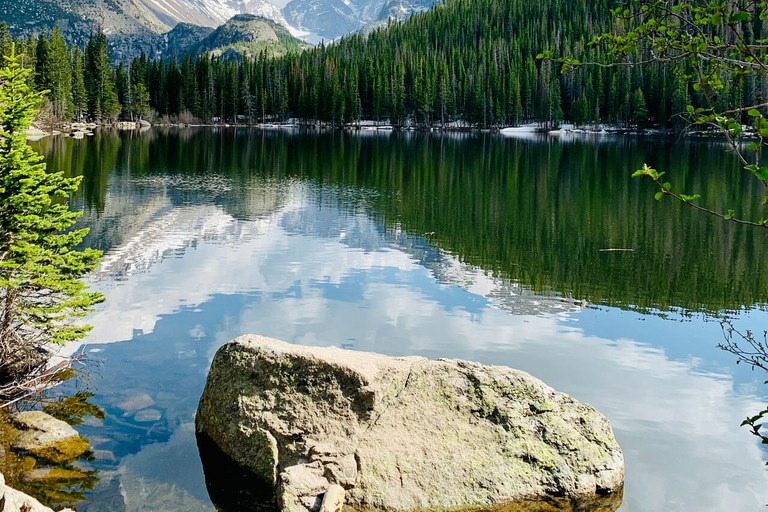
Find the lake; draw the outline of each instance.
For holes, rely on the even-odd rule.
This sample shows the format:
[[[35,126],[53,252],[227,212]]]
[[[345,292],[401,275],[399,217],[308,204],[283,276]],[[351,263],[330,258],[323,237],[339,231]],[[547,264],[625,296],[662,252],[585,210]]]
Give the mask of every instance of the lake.
[[[394,355],[459,358],[522,369],[598,409],[610,419],[627,461],[622,511],[682,511],[763,510],[768,501],[767,452],[740,422],[765,407],[767,376],[736,365],[734,357],[715,346],[724,339],[718,319],[728,316],[742,329],[768,329],[768,240],[764,231],[722,222],[669,201],[653,201],[653,183],[628,177],[647,161],[686,193],[701,192],[707,204],[721,211],[733,207],[746,216],[758,217],[763,189],[719,143],[628,137],[522,137],[380,133],[311,133],[226,128],[104,132],[82,141],[53,137],[34,144],[52,168],[84,179],[72,206],[84,212],[80,225],[92,228],[85,244],[106,251],[101,268],[89,280],[109,298],[89,319],[95,328],[83,347],[89,355],[87,377],[67,384],[66,391],[89,390],[106,415],[76,427],[91,440],[99,480],[78,511],[213,511],[192,423],[213,355],[222,344],[243,333],[257,333],[304,345],[330,345]]]

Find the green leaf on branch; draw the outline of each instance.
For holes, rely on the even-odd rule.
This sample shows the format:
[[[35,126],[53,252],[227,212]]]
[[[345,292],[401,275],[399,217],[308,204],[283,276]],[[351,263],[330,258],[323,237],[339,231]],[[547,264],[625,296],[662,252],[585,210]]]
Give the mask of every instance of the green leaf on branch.
[[[654,198],[658,201],[659,201],[663,198],[664,194],[664,192],[657,192],[654,196]]]
[[[735,212],[733,209],[729,209],[724,216],[725,221],[726,220],[730,220],[734,218],[735,216]]]
[[[749,20],[751,15],[747,12],[741,11],[742,12],[735,13],[730,16],[729,21],[731,23],[737,23]]]
[[[758,178],[764,181],[768,181],[768,167],[760,166],[753,164],[745,166],[745,168],[754,174]]]
[[[701,194],[695,194],[691,195],[681,194],[680,197],[687,203],[691,203],[689,202],[695,201],[701,198]]]
[[[646,164],[644,164],[642,169],[637,171],[632,174],[632,178],[643,176],[648,176],[657,182],[664,173],[660,173]]]

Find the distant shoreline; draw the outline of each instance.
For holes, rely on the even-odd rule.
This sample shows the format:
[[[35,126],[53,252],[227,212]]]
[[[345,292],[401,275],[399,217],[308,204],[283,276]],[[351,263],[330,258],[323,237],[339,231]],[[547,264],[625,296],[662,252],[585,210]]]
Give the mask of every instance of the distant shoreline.
[[[262,123],[151,123],[146,122],[82,123],[63,123],[46,127],[45,131],[35,125],[28,130],[27,140],[36,141],[49,136],[64,136],[79,139],[94,135],[96,131],[102,129],[132,131],[146,131],[151,128],[170,128],[179,129],[200,128],[215,129],[224,128],[274,130],[302,130],[320,133],[337,131],[390,133],[397,132],[456,134],[472,134],[487,133],[498,134],[511,138],[526,138],[542,136],[611,136],[674,137],[682,137],[688,139],[710,139],[720,137],[721,133],[715,130],[703,131],[692,131],[681,134],[670,129],[651,128],[641,129],[610,124],[588,125],[575,125],[568,123],[563,123],[556,127],[548,127],[542,123],[530,123],[514,126],[484,128],[456,123],[446,126],[408,126],[396,127],[384,122],[365,121],[341,126],[320,122],[307,122],[290,120],[286,122]],[[751,134],[745,126],[744,139],[751,139]]]

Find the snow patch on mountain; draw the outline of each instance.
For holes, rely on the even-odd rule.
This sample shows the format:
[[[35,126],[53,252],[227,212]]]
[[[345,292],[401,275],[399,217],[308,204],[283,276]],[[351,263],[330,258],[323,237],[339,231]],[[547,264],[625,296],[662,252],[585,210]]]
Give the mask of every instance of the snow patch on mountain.
[[[412,12],[420,12],[429,8],[436,4],[440,0],[292,0],[284,7],[283,12],[288,22],[302,30],[310,32],[331,40],[336,39],[348,33],[357,31],[368,25],[384,22],[392,18],[402,20],[407,18]]]
[[[288,28],[295,30],[286,20],[280,8],[266,0],[140,0],[143,5],[149,9],[167,25],[172,26],[182,22],[217,28],[238,14],[251,14],[267,18]]]
[[[352,32],[359,31],[364,27],[378,25],[392,18],[403,20],[412,13],[425,10],[441,0],[132,0],[145,6],[159,20],[167,26],[172,27],[181,22],[216,28],[238,14],[250,14],[263,17],[286,27],[291,34],[312,43],[322,40],[333,40]],[[285,5],[282,9],[276,4]]]

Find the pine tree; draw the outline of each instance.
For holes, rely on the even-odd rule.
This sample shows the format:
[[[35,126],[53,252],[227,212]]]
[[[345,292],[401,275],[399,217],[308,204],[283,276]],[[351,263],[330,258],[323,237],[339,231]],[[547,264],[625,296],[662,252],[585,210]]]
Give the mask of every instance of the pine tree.
[[[0,25],[0,58],[4,58],[5,56],[9,56],[11,52],[11,47],[13,44],[13,39],[10,32],[7,22],[2,22]]]
[[[83,56],[79,49],[75,49],[71,58],[72,80],[72,96],[74,116],[77,121],[81,121],[88,108],[88,100],[87,93],[85,88]]]
[[[514,88],[512,96],[513,98],[513,106],[511,114],[511,121],[513,125],[519,125],[523,119],[523,108],[521,96],[520,81],[516,78],[514,81]]]
[[[98,121],[109,121],[114,119],[119,113],[121,109],[115,88],[115,83],[110,59],[108,53],[107,39],[103,32],[99,31],[95,37],[91,37],[86,48],[86,58],[85,83],[89,98],[89,112],[92,118]]]
[[[132,114],[133,100],[133,89],[130,83],[130,74],[125,68],[122,62],[120,62],[115,73],[115,82],[116,92],[121,108],[121,116],[124,118],[131,118]]]
[[[632,123],[639,128],[643,128],[648,120],[648,111],[644,95],[642,90],[639,87],[635,92],[632,99]]]
[[[359,122],[362,115],[362,103],[360,95],[360,89],[357,82],[359,81],[357,73],[354,71],[351,72],[350,85],[347,90],[347,97],[346,101],[347,107],[347,120],[354,123]]]
[[[391,83],[392,94],[391,95],[391,121],[393,125],[399,127],[404,125],[407,120],[405,106],[405,71],[403,66],[398,66],[396,70],[395,76]]]
[[[0,310],[0,383],[40,370],[46,362],[41,348],[50,343],[64,343],[84,337],[89,328],[72,323],[72,319],[84,316],[94,304],[103,299],[99,294],[89,292],[80,278],[95,267],[101,254],[94,250],[75,251],[71,249],[82,241],[88,230],[69,230],[81,213],[70,211],[66,200],[79,186],[80,178],[65,178],[62,173],[47,173],[42,157],[36,154],[26,143],[26,131],[37,113],[42,95],[31,90],[28,81],[30,71],[21,67],[21,59],[12,48],[5,67],[0,72],[0,144],[0,287],[3,306]]]
[[[48,59],[48,68],[49,96],[53,109],[53,113],[56,119],[66,121],[71,120],[73,115],[72,82],[72,72],[68,49],[59,27],[58,26],[51,32]]]
[[[132,114],[136,116],[140,121],[150,112],[150,102],[149,93],[146,87],[143,83],[139,83],[133,87],[133,95]]]
[[[196,78],[194,61],[190,55],[186,55],[182,62],[181,71],[182,103],[185,109],[194,115],[198,115],[200,108],[200,100]],[[246,99],[251,103],[250,110],[253,110],[252,102],[253,100],[248,89]],[[247,92],[243,91],[244,95]]]
[[[36,48],[36,65],[35,82],[38,91],[47,91],[51,89],[53,80],[52,75],[50,59],[50,43],[46,33],[43,29],[38,38]]]
[[[91,118],[97,119],[101,110],[101,95],[99,94],[97,62],[97,50],[95,41],[92,34],[85,48],[84,65],[84,82],[87,94],[87,99],[88,113]]]
[[[332,124],[343,124],[344,120],[344,115],[346,107],[345,95],[342,89],[340,73],[333,73],[332,86],[332,109],[331,120]]]
[[[677,129],[682,129],[685,124],[685,120],[680,115],[685,112],[687,106],[692,102],[688,90],[688,84],[686,80],[678,74],[676,74],[673,84],[673,88],[671,98],[671,106],[672,124]]]
[[[37,62],[36,58],[37,42],[34,35],[30,35],[22,52],[16,52],[22,58],[22,67],[31,71],[28,79],[30,84],[34,84],[36,80],[36,72]]]

